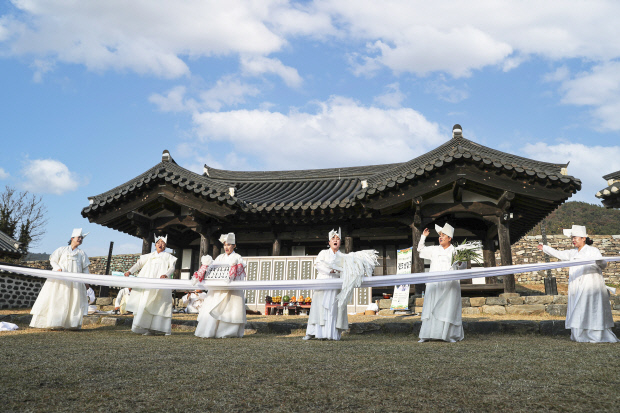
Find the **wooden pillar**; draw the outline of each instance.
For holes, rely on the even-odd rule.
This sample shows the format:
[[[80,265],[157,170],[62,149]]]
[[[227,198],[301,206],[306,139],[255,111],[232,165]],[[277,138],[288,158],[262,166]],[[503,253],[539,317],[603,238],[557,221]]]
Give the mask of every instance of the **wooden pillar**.
[[[353,238],[349,236],[346,236],[344,240],[344,249],[346,254],[351,253],[353,250]]]
[[[483,245],[483,257],[484,267],[496,267],[495,253],[495,249],[494,240],[491,234],[487,234],[484,240]],[[485,277],[485,284],[497,284],[497,277]]]
[[[498,233],[501,262],[502,266],[512,265],[512,256],[510,240],[509,223],[504,221],[500,218],[498,221]],[[512,293],[516,292],[514,274],[503,274],[504,286],[504,291],[507,293]]]
[[[215,259],[219,256],[221,252],[220,247],[218,244],[218,242],[213,242],[213,253],[212,258]]]
[[[281,250],[281,244],[278,236],[276,235],[273,242],[272,255],[273,256],[280,256]]]
[[[411,273],[424,273],[424,259],[421,258],[417,249],[423,230],[422,228],[418,226],[417,227],[415,223],[411,225],[412,233],[413,246],[412,253],[412,262]],[[413,293],[420,293],[425,290],[425,283],[413,285]]]
[[[152,248],[152,238],[149,234],[148,236],[142,238],[143,242],[142,247],[142,253],[143,255],[148,254],[151,252]]]
[[[202,233],[200,233],[200,237],[201,237],[200,242],[199,259],[199,263],[201,258],[209,253],[209,239],[207,235]]]

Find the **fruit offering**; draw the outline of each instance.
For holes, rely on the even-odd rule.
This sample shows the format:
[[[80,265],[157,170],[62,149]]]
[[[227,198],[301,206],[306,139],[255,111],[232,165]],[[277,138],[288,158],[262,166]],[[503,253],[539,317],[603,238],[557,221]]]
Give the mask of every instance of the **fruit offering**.
[[[291,301],[289,296],[287,295],[286,295],[282,297],[282,301],[283,303],[287,303]]]

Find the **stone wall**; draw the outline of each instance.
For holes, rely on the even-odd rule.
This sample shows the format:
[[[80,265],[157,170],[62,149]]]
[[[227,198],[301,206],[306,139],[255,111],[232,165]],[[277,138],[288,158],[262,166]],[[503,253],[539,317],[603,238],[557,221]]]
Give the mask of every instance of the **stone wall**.
[[[32,307],[45,280],[41,278],[27,276],[16,274],[0,272],[0,309],[19,308],[28,308]]]
[[[542,252],[537,249],[537,245],[542,241],[542,236],[526,236],[512,246],[512,256],[513,264],[527,264],[540,262],[544,262],[545,256]],[[593,246],[599,249],[603,256],[616,256],[620,255],[620,235],[600,235],[591,237],[594,242]],[[523,284],[543,284],[546,276],[546,271],[537,271],[539,272],[520,273],[515,275],[516,282]],[[603,274],[606,284],[620,284],[620,262],[608,263],[607,268],[603,270]],[[551,235],[546,237],[548,245],[559,250],[565,250],[574,248],[569,237],[558,235]],[[556,277],[557,284],[567,284],[569,268],[551,269],[552,276]],[[499,266],[501,261],[498,251],[495,258]],[[549,256],[550,262],[555,262],[559,260]]]

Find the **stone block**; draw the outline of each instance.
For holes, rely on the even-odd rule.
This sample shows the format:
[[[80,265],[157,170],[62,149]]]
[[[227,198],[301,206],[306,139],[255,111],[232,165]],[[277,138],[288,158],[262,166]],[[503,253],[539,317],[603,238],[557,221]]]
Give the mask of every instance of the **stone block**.
[[[546,308],[547,313],[548,313],[553,316],[566,316],[567,312],[567,305],[565,304],[548,304]]]
[[[473,307],[480,307],[486,304],[486,298],[484,297],[471,297],[470,300],[470,305]]]
[[[503,306],[507,304],[507,302],[506,298],[502,297],[487,297],[486,300],[486,304],[489,305],[501,305]]]
[[[465,307],[463,308],[462,309],[462,314],[465,315],[478,315],[482,313],[481,307]]]
[[[508,299],[520,297],[520,294],[518,293],[503,293],[499,295],[499,297],[504,298],[508,300]]]
[[[545,335],[549,335],[554,336],[558,335],[565,336],[570,336],[570,330],[565,328],[565,320],[544,320],[540,322],[540,334]]]
[[[408,323],[386,323],[384,324],[383,325],[383,330],[385,333],[394,334],[411,334],[413,330],[412,324]]]
[[[390,299],[380,299],[378,303],[379,309],[390,309],[391,307],[392,300]]]
[[[525,304],[549,304],[553,303],[554,296],[550,295],[543,295],[539,296],[526,296],[525,299]]]
[[[568,296],[564,295],[557,295],[553,296],[553,304],[567,304]]]
[[[463,322],[463,327],[466,337],[468,333],[469,334],[481,334],[500,333],[501,329],[500,323],[495,321],[478,321],[476,322]]]
[[[257,330],[253,329],[244,329],[244,336],[250,335],[257,334]]]
[[[252,329],[257,331],[262,334],[270,333],[269,332],[268,323],[266,322],[260,322],[254,321],[256,322],[247,322],[245,326],[246,329]]]
[[[124,324],[124,320],[122,318],[110,317],[102,317],[100,321],[101,325],[112,326],[122,325]]]
[[[463,297],[461,298],[462,302],[462,306],[463,308],[467,307],[471,307],[470,301],[469,297]]]
[[[390,309],[381,309],[378,313],[378,315],[383,316],[385,316],[394,315],[395,311]]]
[[[525,304],[526,305],[506,306],[506,314],[528,315],[545,314],[545,305],[541,304],[535,304],[531,305]]]
[[[96,300],[96,305],[100,305],[105,306],[114,304],[113,303],[113,299],[110,297],[98,297]]]
[[[290,334],[292,330],[296,330],[300,328],[300,325],[296,323],[276,322],[268,322],[268,329],[270,333],[286,334]]]
[[[616,304],[612,306],[613,310],[620,310],[620,305],[618,304]]]
[[[508,303],[511,305],[520,305],[524,304],[524,298],[522,297],[516,297],[512,298],[508,298]]]
[[[349,334],[364,334],[381,333],[381,325],[374,323],[349,323]]]
[[[499,305],[484,305],[480,308],[482,308],[482,313],[486,314],[497,315],[502,315],[506,314],[506,307]]]
[[[94,316],[90,315],[92,316],[84,316],[82,321],[82,325],[89,325],[96,324],[100,322],[100,317],[98,316]]]
[[[110,311],[115,309],[116,308],[112,305],[108,305],[104,306],[99,306],[99,310],[102,311]]]
[[[506,333],[517,334],[535,334],[539,332],[539,324],[537,321],[523,320],[505,320],[501,322],[501,328],[502,332]]]
[[[30,324],[30,323],[32,319],[32,315],[23,315],[21,316],[17,316],[13,318],[13,323],[20,324]]]
[[[422,307],[424,302],[424,298],[416,298],[415,301],[415,306],[418,307]]]
[[[421,314],[423,310],[423,307],[415,307],[414,310],[415,313]]]

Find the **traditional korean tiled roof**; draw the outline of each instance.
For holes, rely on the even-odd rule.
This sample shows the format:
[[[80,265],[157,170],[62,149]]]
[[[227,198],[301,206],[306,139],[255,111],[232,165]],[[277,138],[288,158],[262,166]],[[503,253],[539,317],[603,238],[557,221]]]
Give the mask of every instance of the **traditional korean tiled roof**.
[[[214,180],[206,176],[200,175],[179,166],[173,160],[161,162],[139,176],[100,195],[89,197],[90,205],[82,210],[82,215],[85,216],[115,202],[124,196],[132,192],[138,191],[148,183],[160,181],[167,182],[192,192],[202,197],[207,200],[214,200],[232,205],[241,202],[230,194],[228,185]]]
[[[603,177],[607,182],[608,186],[606,188],[602,189],[595,194],[597,198],[601,199],[603,205],[609,208],[620,208],[620,171],[619,171],[603,176]]]
[[[23,253],[18,242],[14,239],[6,234],[0,230],[0,255],[5,254],[13,255],[14,256],[18,255],[22,255]]]
[[[418,179],[431,172],[445,167],[452,163],[473,163],[486,168],[510,171],[514,179],[521,178],[540,180],[553,186],[571,184],[577,191],[581,186],[581,180],[565,174],[566,165],[542,162],[509,154],[480,145],[466,139],[459,135],[433,150],[407,162],[356,167],[284,171],[233,171],[221,170],[204,165],[205,172],[201,175],[182,168],[169,157],[141,175],[124,184],[102,194],[89,198],[91,205],[83,209],[82,215],[86,217],[115,202],[128,193],[136,191],[149,182],[159,180],[168,182],[207,200],[214,200],[250,213],[265,211],[289,211],[313,209],[348,208],[363,200],[389,189]]]

